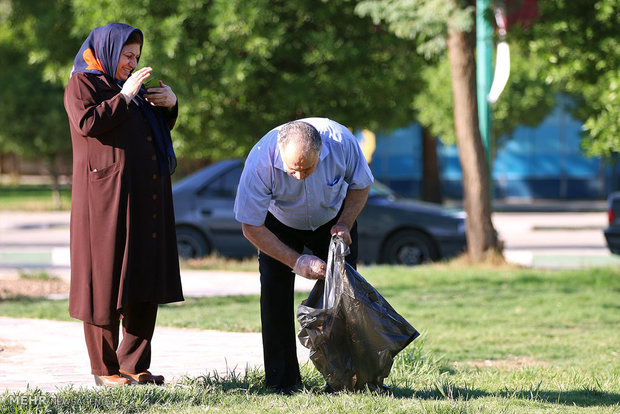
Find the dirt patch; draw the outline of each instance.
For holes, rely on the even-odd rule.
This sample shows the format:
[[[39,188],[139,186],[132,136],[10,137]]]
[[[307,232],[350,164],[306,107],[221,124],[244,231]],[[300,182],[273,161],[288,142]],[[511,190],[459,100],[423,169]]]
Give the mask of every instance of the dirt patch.
[[[543,366],[550,365],[550,363],[546,361],[539,361],[532,357],[515,357],[510,359],[498,360],[470,361],[466,361],[457,363],[457,365],[466,365],[472,367],[483,367],[506,368],[518,369],[519,368],[534,366]]]
[[[19,344],[10,342],[0,337],[0,358],[5,358],[11,355],[16,354],[22,352],[25,348],[24,346]]]
[[[472,267],[472,266],[484,269],[504,269],[508,270],[521,268],[523,266],[506,261],[506,260],[502,253],[494,252],[492,251],[487,253],[481,261],[475,263],[466,252],[454,257],[447,261],[437,262],[432,265],[435,266],[445,268],[453,268]]]
[[[0,279],[0,299],[7,299],[26,296],[29,297],[42,297],[50,295],[63,295],[69,293],[69,283],[62,279],[56,279],[54,278],[45,280],[33,279],[25,279]]]

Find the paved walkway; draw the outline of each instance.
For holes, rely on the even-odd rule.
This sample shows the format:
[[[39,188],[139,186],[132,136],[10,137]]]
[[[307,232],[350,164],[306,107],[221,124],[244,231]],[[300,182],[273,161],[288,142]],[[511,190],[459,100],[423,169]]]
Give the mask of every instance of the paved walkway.
[[[52,391],[71,385],[75,387],[94,387],[93,377],[90,373],[89,362],[83,338],[82,324],[78,322],[68,322],[0,317],[0,345],[5,348],[0,353],[0,392],[38,388],[44,391]],[[247,367],[258,367],[263,365],[261,337],[259,333],[238,333],[157,327],[154,335],[151,372],[165,375],[168,383],[178,381],[183,375],[196,376],[217,373],[222,376],[233,371],[242,374]],[[298,356],[301,364],[308,362],[308,350],[298,343]]]
[[[78,387],[95,387],[84,342],[81,322],[65,322],[37,319],[21,319],[0,317],[0,394],[5,390],[25,390],[29,388],[39,388],[45,391],[52,391],[71,385]],[[216,372],[221,376],[231,372],[243,373],[246,367],[263,367],[261,333],[239,333],[157,327],[153,339],[151,371],[165,376],[168,383],[178,381],[183,375],[198,376]],[[260,286],[258,273],[202,271],[190,271],[184,270],[181,277],[186,297],[258,294]],[[296,291],[309,291],[315,282],[298,277],[296,281]],[[298,353],[300,364],[308,361],[308,350],[298,343]],[[57,268],[49,272],[68,279],[68,269]],[[11,271],[0,271],[0,277],[12,277]]]

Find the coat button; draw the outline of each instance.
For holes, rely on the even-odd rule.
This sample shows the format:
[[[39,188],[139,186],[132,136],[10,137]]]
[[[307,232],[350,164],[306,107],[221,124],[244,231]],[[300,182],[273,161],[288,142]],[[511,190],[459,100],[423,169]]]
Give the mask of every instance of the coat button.
[[[153,174],[152,176],[153,180],[156,180],[157,178],[157,174]]]
[[[149,137],[147,137],[147,141],[150,142],[152,141],[152,139],[149,135]]]
[[[153,194],[152,197],[153,200],[156,200],[157,198],[157,194]]]
[[[157,237],[157,233],[155,232],[152,233],[152,238],[156,239],[155,238]]]
[[[156,161],[157,160],[157,156],[155,155],[153,155],[152,158],[153,161]]]

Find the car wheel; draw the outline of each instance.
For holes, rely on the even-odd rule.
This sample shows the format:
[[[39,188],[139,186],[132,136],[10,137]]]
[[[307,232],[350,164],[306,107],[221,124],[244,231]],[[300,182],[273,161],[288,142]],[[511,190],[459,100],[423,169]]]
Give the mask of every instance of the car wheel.
[[[177,237],[177,243],[179,256],[186,259],[191,258],[197,258],[205,256],[209,254],[211,249],[210,248],[208,242],[200,232],[194,229],[186,227],[181,227],[176,229]]]
[[[385,243],[383,249],[383,261],[391,264],[418,265],[438,258],[437,249],[432,239],[426,235],[420,232],[412,230],[402,230],[393,234]]]

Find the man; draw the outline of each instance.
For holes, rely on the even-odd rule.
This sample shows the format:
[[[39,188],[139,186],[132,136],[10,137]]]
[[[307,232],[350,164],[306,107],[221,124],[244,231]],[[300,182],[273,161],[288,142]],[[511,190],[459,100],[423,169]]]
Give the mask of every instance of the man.
[[[241,222],[244,235],[259,249],[259,269],[261,281],[261,316],[266,386],[275,388],[278,393],[289,394],[302,383],[297,359],[294,317],[294,274],[310,279],[324,279],[329,245],[332,235],[341,235],[350,246],[351,253],[345,260],[355,267],[357,259],[357,234],[356,219],[366,202],[373,177],[355,137],[344,126],[325,118],[307,118],[277,127],[263,136],[250,152],[241,177],[234,209],[236,219]],[[312,255],[302,254],[305,246],[312,251]]]

